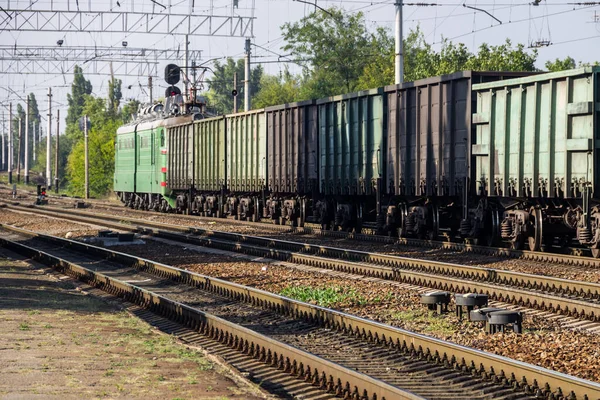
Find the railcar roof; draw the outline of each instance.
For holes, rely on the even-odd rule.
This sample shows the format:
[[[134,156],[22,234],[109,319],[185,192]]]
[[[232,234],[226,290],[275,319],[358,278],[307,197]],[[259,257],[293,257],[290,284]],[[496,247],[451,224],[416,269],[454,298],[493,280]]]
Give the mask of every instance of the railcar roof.
[[[160,127],[166,127],[188,123],[192,123],[194,116],[193,114],[187,114],[187,115],[149,120],[135,121],[127,125],[121,126],[117,131],[117,135],[121,134],[132,133],[136,129],[136,125],[138,131],[153,129]]]

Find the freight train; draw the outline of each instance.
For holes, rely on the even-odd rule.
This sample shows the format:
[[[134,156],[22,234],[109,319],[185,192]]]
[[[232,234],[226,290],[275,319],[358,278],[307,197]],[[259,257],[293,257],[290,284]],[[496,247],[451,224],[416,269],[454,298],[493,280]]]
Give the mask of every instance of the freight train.
[[[404,237],[465,239],[475,243],[541,250],[547,246],[566,245],[575,240],[600,257],[600,199],[594,189],[599,186],[600,106],[599,68],[593,67],[553,73],[531,74],[467,71],[382,88],[210,118],[200,112],[180,112],[189,108],[170,97],[168,104],[148,107],[137,120],[117,130],[114,191],[126,205],[138,208],[250,220],[271,219],[280,224],[316,223],[328,229],[360,231],[369,227],[377,232]]]

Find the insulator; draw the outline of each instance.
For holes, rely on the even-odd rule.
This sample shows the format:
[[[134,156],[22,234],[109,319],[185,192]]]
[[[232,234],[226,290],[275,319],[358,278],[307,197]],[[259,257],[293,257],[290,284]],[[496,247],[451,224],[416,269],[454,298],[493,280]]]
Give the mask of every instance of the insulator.
[[[501,237],[504,239],[508,239],[512,237],[513,229],[513,221],[510,219],[506,219],[502,221],[501,228]]]

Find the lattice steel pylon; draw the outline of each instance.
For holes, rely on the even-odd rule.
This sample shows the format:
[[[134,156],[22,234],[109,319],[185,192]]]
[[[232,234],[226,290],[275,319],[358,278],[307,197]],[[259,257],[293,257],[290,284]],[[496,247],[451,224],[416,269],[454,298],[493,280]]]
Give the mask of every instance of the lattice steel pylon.
[[[138,33],[171,35],[246,37],[254,37],[253,31],[255,0],[247,0],[252,6],[238,9],[238,3],[244,0],[214,0],[198,2],[194,0],[185,0],[173,3],[172,0],[145,0],[110,0],[106,2],[88,0],[60,2],[27,2],[6,0],[0,8],[0,18],[4,18],[0,25],[0,30],[19,31],[88,32],[111,33]],[[228,5],[218,7],[231,9],[229,15],[214,15],[215,2]]]

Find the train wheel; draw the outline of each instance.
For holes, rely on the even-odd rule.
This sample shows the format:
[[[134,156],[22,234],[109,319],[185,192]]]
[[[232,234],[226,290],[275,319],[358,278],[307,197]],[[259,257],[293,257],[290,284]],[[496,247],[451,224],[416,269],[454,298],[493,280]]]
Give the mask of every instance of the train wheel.
[[[427,239],[432,240],[434,240],[438,238],[439,234],[439,210],[437,206],[433,204],[432,209],[432,229],[427,232]]]
[[[543,232],[542,213],[541,209],[532,207],[530,211],[530,222],[532,226],[533,230],[533,235],[528,238],[529,246],[530,251],[540,251],[542,244]]]
[[[400,226],[398,229],[398,238],[405,237],[407,233],[406,228],[406,224],[408,216],[408,209],[406,204],[402,202],[399,206],[400,216]]]
[[[488,229],[485,235],[486,241],[486,245],[491,247],[497,245],[499,240],[500,234],[500,218],[499,211],[494,208],[490,210],[488,218]]]

